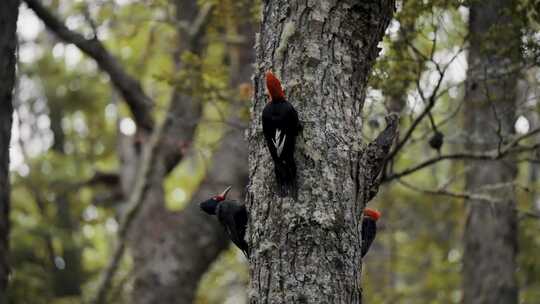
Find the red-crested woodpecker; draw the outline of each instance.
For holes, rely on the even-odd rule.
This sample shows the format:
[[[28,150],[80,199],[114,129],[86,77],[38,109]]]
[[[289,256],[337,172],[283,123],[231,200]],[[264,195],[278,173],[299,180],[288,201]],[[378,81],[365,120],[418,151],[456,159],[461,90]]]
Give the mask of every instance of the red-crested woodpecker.
[[[217,195],[201,203],[200,204],[200,208],[209,215],[216,215],[218,220],[224,227],[230,239],[241,250],[249,260],[249,248],[247,243],[244,238],[245,236],[248,219],[247,211],[245,206],[235,201],[226,200],[226,196],[232,187],[230,186],[219,195]]]
[[[364,215],[362,225],[362,242],[361,251],[362,259],[366,255],[371,245],[375,238],[377,230],[376,222],[380,218],[381,214],[380,212],[374,209],[368,208],[364,208]]]
[[[265,74],[266,80],[266,85],[270,100],[263,109],[262,118],[263,131],[266,143],[274,163],[274,169],[278,186],[280,191],[280,195],[285,196],[296,192],[296,165],[294,160],[295,142],[298,135],[301,129],[297,113],[291,103],[287,101],[279,80],[270,70]]]

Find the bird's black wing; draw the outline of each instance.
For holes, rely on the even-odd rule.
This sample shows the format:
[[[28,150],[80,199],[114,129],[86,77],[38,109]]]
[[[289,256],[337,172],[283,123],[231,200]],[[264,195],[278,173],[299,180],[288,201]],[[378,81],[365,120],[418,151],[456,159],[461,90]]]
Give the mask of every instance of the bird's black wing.
[[[265,106],[263,111],[262,118],[262,122],[263,132],[266,142],[268,148],[273,160],[277,162],[278,158],[277,151],[273,143],[273,137],[275,133],[276,127],[272,119],[272,112],[271,105],[270,103]]]
[[[249,251],[247,243],[244,238],[245,236],[247,221],[247,212],[245,206],[231,201],[225,201],[220,203],[218,214],[218,220],[225,226],[227,234],[233,243],[242,250],[247,257],[249,257]]]
[[[240,237],[239,242],[237,245],[244,253],[249,259],[249,248],[247,242],[245,241],[245,237],[247,226],[248,220],[248,216],[246,208],[242,205],[234,215],[235,222],[238,224],[236,226],[238,230],[237,232],[239,237]]]
[[[286,112],[286,116],[284,119],[284,127],[286,136],[282,155],[283,155],[282,159],[284,159],[289,162],[293,160],[293,157],[295,148],[296,138],[299,133],[299,121],[297,112],[291,103],[287,102],[282,105],[284,114]]]

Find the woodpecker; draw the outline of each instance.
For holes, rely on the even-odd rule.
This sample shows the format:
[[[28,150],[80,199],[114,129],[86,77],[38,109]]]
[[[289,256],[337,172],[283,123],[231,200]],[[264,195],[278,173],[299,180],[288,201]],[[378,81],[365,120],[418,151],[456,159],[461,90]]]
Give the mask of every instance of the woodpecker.
[[[266,143],[274,163],[274,169],[281,196],[286,196],[288,193],[295,192],[296,184],[296,165],[294,159],[295,141],[301,129],[297,113],[292,104],[287,101],[279,80],[270,70],[266,74],[266,85],[270,100],[263,109],[262,118],[263,131]]]
[[[241,249],[245,256],[249,259],[249,250],[248,245],[244,238],[245,236],[248,219],[247,211],[244,205],[237,203],[239,202],[226,200],[226,196],[232,187],[229,186],[219,195],[213,197],[201,203],[200,204],[200,208],[209,215],[216,215],[219,221],[224,227],[230,239],[237,247]]]
[[[361,251],[362,259],[366,255],[371,245],[375,238],[377,229],[376,223],[379,218],[382,214],[380,212],[374,209],[368,208],[364,208],[364,215],[362,225],[362,242]]]

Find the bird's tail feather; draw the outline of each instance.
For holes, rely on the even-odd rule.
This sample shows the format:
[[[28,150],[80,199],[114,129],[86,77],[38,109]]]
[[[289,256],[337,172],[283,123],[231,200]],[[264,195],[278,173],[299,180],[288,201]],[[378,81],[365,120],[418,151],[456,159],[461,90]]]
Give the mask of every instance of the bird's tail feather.
[[[275,163],[275,170],[276,178],[279,190],[280,196],[284,197],[289,195],[296,196],[296,166],[294,161],[280,161]]]

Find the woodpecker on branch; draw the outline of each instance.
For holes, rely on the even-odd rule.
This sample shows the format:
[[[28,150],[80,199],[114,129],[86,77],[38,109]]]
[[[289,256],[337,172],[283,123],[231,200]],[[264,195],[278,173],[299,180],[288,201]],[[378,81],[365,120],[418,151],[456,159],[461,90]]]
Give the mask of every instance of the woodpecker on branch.
[[[244,238],[245,236],[248,219],[247,211],[244,205],[237,203],[239,202],[226,200],[226,196],[232,187],[229,186],[219,195],[213,197],[201,203],[200,204],[200,208],[209,215],[216,215],[219,221],[224,227],[230,239],[237,247],[241,249],[245,256],[249,259],[249,250],[248,245]]]
[[[368,208],[364,208],[364,215],[362,225],[362,240],[361,253],[362,259],[366,255],[371,245],[375,238],[377,229],[376,223],[379,218],[382,214],[380,212],[374,209]]]
[[[274,169],[278,186],[282,196],[296,192],[296,165],[294,159],[295,144],[296,138],[300,131],[301,127],[299,122],[298,115],[292,104],[287,101],[279,80],[270,70],[266,74],[266,87],[270,96],[270,100],[263,109],[262,118],[263,131],[266,143],[274,163]]]

